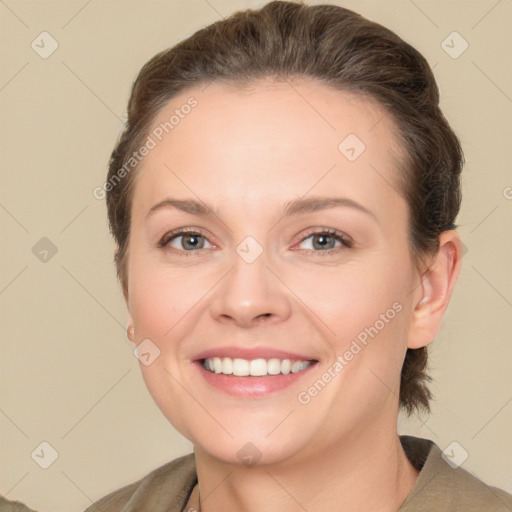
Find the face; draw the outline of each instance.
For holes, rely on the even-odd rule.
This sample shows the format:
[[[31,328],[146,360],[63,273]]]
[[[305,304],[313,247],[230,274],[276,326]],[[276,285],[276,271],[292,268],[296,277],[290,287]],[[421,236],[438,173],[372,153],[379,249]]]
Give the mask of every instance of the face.
[[[354,439],[360,434],[393,429],[397,418],[400,372],[407,346],[417,275],[411,257],[408,236],[408,207],[397,186],[401,149],[394,136],[394,125],[381,108],[370,100],[303,80],[292,83],[257,83],[245,90],[214,82],[205,89],[192,88],[177,96],[161,111],[151,130],[156,145],[143,160],[135,178],[128,264],[128,307],[137,342],[142,347],[141,370],[151,395],[170,422],[202,452],[231,464],[251,455],[267,463],[292,463]],[[161,126],[193,96],[198,103],[164,135]]]

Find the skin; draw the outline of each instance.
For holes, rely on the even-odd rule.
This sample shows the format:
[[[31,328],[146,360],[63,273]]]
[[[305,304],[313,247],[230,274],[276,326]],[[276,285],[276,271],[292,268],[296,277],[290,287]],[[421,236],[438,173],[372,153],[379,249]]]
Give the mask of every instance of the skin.
[[[417,268],[411,256],[408,235],[408,206],[399,191],[397,175],[402,149],[394,136],[395,125],[380,106],[367,98],[333,90],[324,85],[304,79],[285,82],[260,81],[244,89],[220,83],[191,88],[172,99],[155,120],[155,128],[193,95],[199,103],[144,159],[137,173],[133,197],[126,300],[136,345],[148,338],[160,349],[160,356],[141,370],[150,394],[169,421],[194,444],[203,511],[286,511],[355,510],[394,511],[403,503],[418,474],[403,453],[397,434],[398,397],[401,369],[406,349],[424,346],[435,338],[460,266],[461,244],[454,231],[441,234],[439,253],[429,261],[429,268]],[[240,399],[208,386],[192,360],[200,351],[226,345],[248,347],[268,346],[309,355],[319,362],[296,384],[265,397]],[[306,390],[348,350],[353,340],[397,302],[402,310],[305,406],[296,399],[299,392]],[[349,198],[371,213],[349,206],[333,207],[286,217],[282,213],[287,202],[311,196]],[[216,214],[206,218],[171,207],[150,208],[168,198],[201,200],[214,208]],[[202,232],[202,249],[190,249],[189,238],[174,237],[164,248],[158,243],[166,234],[183,227]],[[367,149],[352,163],[337,148],[346,135],[355,133]],[[264,249],[261,255],[250,265],[236,253],[236,247],[249,235]],[[329,238],[328,254],[311,234],[336,229],[351,241],[351,248]],[[244,466],[236,454],[250,441],[262,455],[255,467]],[[188,504],[197,508],[197,487]]]

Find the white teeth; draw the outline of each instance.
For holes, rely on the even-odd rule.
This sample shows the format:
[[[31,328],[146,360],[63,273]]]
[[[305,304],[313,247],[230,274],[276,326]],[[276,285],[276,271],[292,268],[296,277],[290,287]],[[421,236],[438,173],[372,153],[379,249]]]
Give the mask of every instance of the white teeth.
[[[285,374],[289,374],[291,370],[291,361],[288,359],[286,359],[281,362],[281,373]]]
[[[274,359],[270,359],[267,363],[267,370],[268,374],[272,375],[276,375],[280,373],[281,373],[281,361],[276,358],[272,358]]]
[[[292,363],[291,368],[291,372],[294,373],[300,372],[309,366],[307,361],[296,361]]]
[[[262,359],[248,360],[237,358],[234,359],[227,357],[222,358],[218,357],[204,359],[203,367],[210,372],[220,374],[240,376],[249,376],[260,377],[260,376],[296,373],[304,370],[312,364],[312,361],[292,361],[288,359],[281,360],[277,358],[273,358],[268,360]]]
[[[232,367],[233,373],[233,375],[238,376],[247,376],[250,374],[250,370],[249,361],[242,359],[235,359],[234,358]]]
[[[263,376],[267,374],[267,363],[265,359],[258,359],[250,361],[250,375],[253,376]]]
[[[222,361],[222,373],[229,375],[229,374],[233,374],[233,362],[231,358],[229,358],[225,357]]]

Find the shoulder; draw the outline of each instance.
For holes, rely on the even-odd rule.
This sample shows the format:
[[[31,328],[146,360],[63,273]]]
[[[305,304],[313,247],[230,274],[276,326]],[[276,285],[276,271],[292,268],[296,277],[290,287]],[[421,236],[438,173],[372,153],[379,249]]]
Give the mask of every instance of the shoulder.
[[[430,512],[434,511],[443,512],[480,512],[484,510],[488,512],[510,512],[512,508],[512,495],[501,489],[488,485],[466,470],[450,461],[454,454],[444,454],[441,450],[433,441],[407,436],[402,436],[401,440],[405,450],[409,457],[413,454],[413,465],[417,462],[414,457],[419,457],[422,467],[416,483],[402,506],[398,512]]]
[[[154,470],[141,479],[105,496],[87,508],[85,512],[125,512],[133,512],[143,510],[150,510],[154,512],[166,512],[181,511],[186,502],[191,491],[197,481],[195,458],[193,453],[173,460]]]
[[[0,512],[35,512],[34,510],[29,508],[24,504],[18,501],[12,501],[7,499],[0,495]]]

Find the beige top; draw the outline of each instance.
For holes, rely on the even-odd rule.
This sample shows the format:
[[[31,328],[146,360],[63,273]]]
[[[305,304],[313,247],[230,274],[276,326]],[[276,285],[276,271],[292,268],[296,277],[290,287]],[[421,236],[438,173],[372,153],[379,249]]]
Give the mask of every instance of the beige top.
[[[485,484],[460,467],[454,469],[441,457],[442,453],[438,446],[430,440],[409,436],[400,436],[400,440],[408,458],[420,473],[408,497],[397,512],[512,512],[512,495],[494,487]],[[156,469],[140,480],[111,493],[90,506],[85,512],[182,512],[197,481],[194,453],[174,460]],[[34,512],[21,503],[4,500],[0,495],[0,512]]]
[[[433,441],[409,436],[399,436],[407,457],[420,473],[410,493],[398,512],[512,512],[512,495],[500,489],[487,485],[462,468],[453,468],[443,459],[441,450]],[[174,460],[156,469],[140,480],[109,494],[92,505],[84,512],[172,512],[182,512],[197,481],[194,455],[190,454]]]
[[[453,469],[442,457],[442,453],[438,446],[430,440],[407,436],[400,436],[401,443],[408,458],[420,473],[410,493],[398,512],[512,512],[512,495],[494,487],[486,485],[462,468]],[[174,460],[156,469],[140,480],[111,493],[90,506],[85,512],[182,512],[197,481],[194,455],[190,454]],[[21,503],[6,500],[0,496],[0,512],[34,512]]]

